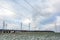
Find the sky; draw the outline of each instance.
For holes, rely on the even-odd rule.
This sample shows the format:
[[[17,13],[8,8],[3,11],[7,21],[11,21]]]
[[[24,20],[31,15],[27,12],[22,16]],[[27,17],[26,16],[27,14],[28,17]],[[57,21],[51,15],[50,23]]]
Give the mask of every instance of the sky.
[[[60,0],[0,0],[0,29],[3,29],[3,21],[5,21],[5,24],[7,24],[7,26],[4,27],[4,29],[15,29],[16,30],[18,29],[18,30],[21,30],[21,23],[22,23],[22,30],[29,30],[29,24],[30,24],[30,30],[48,30],[49,31],[50,30],[50,31],[56,31],[56,32],[60,32],[59,22],[60,22]],[[55,26],[55,24],[57,25]],[[57,23],[57,24],[56,23]]]

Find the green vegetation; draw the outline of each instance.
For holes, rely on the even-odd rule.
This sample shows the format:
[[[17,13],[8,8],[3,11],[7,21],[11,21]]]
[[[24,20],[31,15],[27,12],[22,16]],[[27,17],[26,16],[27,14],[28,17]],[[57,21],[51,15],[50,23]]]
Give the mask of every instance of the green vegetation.
[[[60,33],[47,32],[21,32],[17,33],[0,33],[0,40],[60,40]]]

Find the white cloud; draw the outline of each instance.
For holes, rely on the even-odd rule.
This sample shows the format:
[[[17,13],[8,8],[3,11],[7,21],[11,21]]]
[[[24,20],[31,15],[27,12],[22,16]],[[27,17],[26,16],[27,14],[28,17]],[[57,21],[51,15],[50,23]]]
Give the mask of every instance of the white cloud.
[[[33,10],[33,12],[30,14],[30,12],[29,11],[25,11],[24,8],[23,9],[22,8],[20,9],[19,7],[17,7],[19,4],[17,6],[13,3],[14,6],[12,6],[12,3],[10,4],[8,2],[5,1],[0,1],[0,19],[5,19],[5,17],[8,17],[9,19],[14,19],[16,15],[17,14],[17,17],[16,18],[21,17],[21,19],[19,19],[21,21],[22,20],[24,24],[28,24],[28,23],[31,23],[32,29],[35,29],[38,30],[38,27],[37,27],[40,22],[45,19],[48,19],[49,17],[53,16],[58,9],[60,10],[60,9],[58,8],[60,6],[58,5],[60,3],[60,0],[45,0],[45,2],[39,2],[37,1],[37,5],[36,4],[35,1],[32,3],[33,5],[31,5],[39,11]],[[42,26],[46,26],[44,28],[41,28],[42,30],[51,30],[54,29],[54,24],[52,23],[51,24],[47,24]],[[17,24],[8,24],[9,25],[8,28],[14,29],[14,27],[13,26],[19,26]],[[16,6],[15,8],[17,8],[17,10],[15,9],[15,10],[13,9],[15,5]],[[15,15],[15,12],[14,11],[18,12]],[[27,7],[27,6],[24,7],[29,8],[30,6]],[[15,30],[17,27],[15,27]],[[32,8],[30,10],[32,10]],[[27,17],[29,17],[28,19]],[[29,18],[31,18],[30,20]],[[58,7],[57,6],[58,5]],[[20,12],[22,12],[20,13]],[[41,1],[41,0],[40,0]],[[22,4],[22,3],[21,3]],[[22,10],[21,9],[22,9]],[[56,9],[57,9],[57,10]],[[13,11],[14,10],[14,11]],[[21,11],[20,10],[21,10]],[[24,11],[23,11],[24,10]],[[19,14],[20,14],[20,15]],[[18,15],[19,15],[19,16]],[[25,17],[26,17],[26,18]],[[16,19],[15,19],[16,20]],[[58,19],[59,20],[59,19]]]
[[[33,13],[33,18],[32,18],[34,22],[32,22],[33,26],[32,24],[33,27],[37,27],[40,21],[42,20],[47,19],[54,15],[54,13],[55,15],[58,9],[58,7],[56,7],[60,2],[60,0],[48,0],[44,2],[40,2],[40,0],[36,5],[35,3],[34,8],[35,8],[39,11],[34,10],[35,13]],[[55,29],[53,25],[55,24],[50,23],[52,24],[47,24],[49,23],[45,24],[48,26],[46,28],[46,25],[43,29],[47,29],[50,30]],[[57,10],[56,11],[56,9],[57,9]],[[41,16],[43,17],[40,17]],[[50,28],[50,26],[51,26],[51,27]],[[44,19],[43,19],[43,18],[44,18]]]
[[[60,32],[60,16],[57,16],[56,19],[57,20],[53,23],[48,24],[41,26],[44,27],[40,29],[42,30],[46,30],[51,31]]]
[[[60,32],[60,16],[57,16],[56,19],[56,32]]]
[[[22,23],[27,25],[32,22],[32,20],[28,18],[26,18],[22,20]]]
[[[56,19],[56,23],[59,24],[60,22],[60,16],[57,16]]]
[[[0,16],[5,17],[12,17],[10,18],[14,17],[14,12],[9,11],[11,10],[4,9],[0,9]]]
[[[10,18],[11,19],[15,18],[16,15],[14,11],[12,11],[12,7],[11,6],[8,2],[4,1],[0,1],[0,19],[4,19],[3,20],[6,18]]]
[[[9,24],[8,22],[6,29],[12,29],[16,30],[19,29],[17,30],[21,29],[19,26],[19,25],[11,23]]]
[[[53,30],[54,32],[55,27],[55,23],[50,23],[52,24],[47,24],[43,26],[45,27],[41,29],[45,30]]]

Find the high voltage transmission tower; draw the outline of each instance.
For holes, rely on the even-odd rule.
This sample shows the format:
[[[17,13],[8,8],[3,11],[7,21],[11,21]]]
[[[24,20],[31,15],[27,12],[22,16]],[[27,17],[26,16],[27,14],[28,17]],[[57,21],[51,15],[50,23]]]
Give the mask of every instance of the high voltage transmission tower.
[[[3,29],[6,29],[7,28],[7,24],[4,20],[3,22]]]
[[[57,25],[55,21],[55,30],[57,33]]]
[[[3,21],[3,29],[5,29],[5,21]]]
[[[21,31],[22,29],[22,21],[21,23]]]
[[[31,23],[29,23],[29,29],[30,31],[30,27]]]

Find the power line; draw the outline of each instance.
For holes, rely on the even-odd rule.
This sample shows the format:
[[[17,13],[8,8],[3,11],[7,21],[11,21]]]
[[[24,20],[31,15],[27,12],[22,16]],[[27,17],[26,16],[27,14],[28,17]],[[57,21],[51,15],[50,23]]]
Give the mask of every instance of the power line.
[[[28,12],[28,9],[25,7],[16,2],[17,4],[18,5],[27,10]],[[0,7],[4,8],[4,9],[8,10],[10,9],[3,7],[1,4]],[[12,12],[14,11],[9,10]],[[31,11],[29,11],[29,12],[30,12]]]
[[[37,11],[37,9],[32,6],[27,0],[24,0],[27,4],[35,10]]]
[[[34,15],[34,16],[37,15],[37,16],[40,15],[39,16],[43,14],[40,14],[40,10],[39,12],[37,8],[34,8],[34,6],[33,6],[26,0],[24,0],[29,6],[33,8],[34,11],[35,12],[37,12],[38,14],[35,13]]]
[[[35,9],[28,1],[24,0],[27,4],[30,4],[28,5]]]
[[[34,10],[38,13],[40,13],[37,9],[32,6],[27,0],[24,0],[29,6],[33,8],[33,10]],[[34,14],[34,16],[35,16],[35,15]],[[39,29],[40,29],[40,28],[39,27]]]
[[[18,4],[17,5],[21,6],[23,8],[28,11],[28,8],[27,8],[16,1],[14,2]],[[30,10],[29,11],[30,13]],[[32,12],[31,11],[31,13],[32,13]]]

